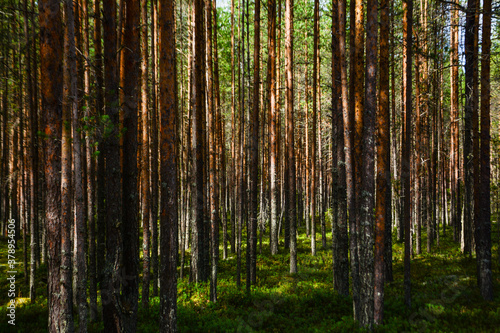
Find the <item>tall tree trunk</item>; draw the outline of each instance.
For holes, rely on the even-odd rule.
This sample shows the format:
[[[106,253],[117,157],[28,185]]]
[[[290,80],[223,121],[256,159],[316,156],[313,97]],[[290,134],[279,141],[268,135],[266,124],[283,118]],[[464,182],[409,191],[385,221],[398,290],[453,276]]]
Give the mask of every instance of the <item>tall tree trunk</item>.
[[[106,115],[109,123],[105,123],[106,128],[103,154],[106,160],[105,167],[106,234],[106,262],[102,281],[104,286],[101,292],[101,297],[103,305],[103,313],[104,329],[108,332],[120,332],[122,324],[119,302],[121,272],[115,267],[121,267],[122,247],[122,199],[119,130],[120,125],[119,118],[119,83],[117,61],[116,2],[112,0],[103,0],[104,59],[104,76]]]
[[[297,274],[297,252],[296,229],[296,202],[295,198],[296,188],[295,165],[294,138],[294,121],[293,82],[293,0],[286,0],[285,5],[285,22],[286,38],[285,42],[286,74],[286,114],[287,120],[286,133],[287,137],[286,150],[288,174],[288,187],[285,194],[288,198],[288,205],[287,218],[289,225],[290,259],[290,274]],[[286,227],[284,232],[287,232]]]
[[[352,200],[353,207],[350,211],[350,220],[352,217],[353,222],[350,226],[351,236],[351,263],[352,267],[351,271],[353,282],[353,310],[355,320],[360,320],[362,296],[361,289],[362,287],[360,263],[360,246],[359,241],[361,214],[360,208],[361,200],[355,193],[360,192],[362,184],[361,180],[362,164],[363,159],[362,154],[362,143],[364,104],[364,9],[363,1],[356,0],[350,5],[354,5],[354,20],[355,36],[351,47],[354,49],[351,80],[354,81],[352,102],[353,122],[352,169],[352,184],[356,197]]]
[[[346,30],[346,2],[342,0],[337,0],[332,3],[332,17],[337,19],[332,21],[332,43],[333,47],[332,66],[332,81],[334,85],[332,100],[332,133],[334,133],[332,140],[332,158],[334,162],[332,166],[333,196],[334,207],[333,246],[333,261],[334,287],[340,294],[345,296],[349,295],[349,270],[348,247],[347,208],[345,151],[344,148],[345,142],[344,133],[347,133],[346,122],[345,117],[348,113],[347,65],[345,52]]]
[[[476,248],[478,271],[478,283],[483,299],[489,301],[493,300],[493,289],[491,261],[491,239],[490,172],[490,64],[491,40],[491,23],[492,9],[491,0],[483,0],[483,7],[482,53],[481,70],[481,157],[480,192],[478,193],[480,206],[479,209],[479,218],[476,222]]]
[[[159,195],[160,191],[159,186],[159,170],[158,127],[157,88],[157,45],[156,41],[157,37],[157,4],[156,0],[152,0],[151,7],[151,29],[152,33],[151,44],[151,74],[152,80],[151,87],[151,108],[152,106],[150,121],[151,159],[151,177],[152,189],[151,198],[152,202],[151,221],[151,261],[152,269],[153,291],[153,296],[158,296],[158,271],[159,267],[158,260],[158,231]]]
[[[319,0],[314,0],[314,23],[313,62],[313,106],[312,139],[312,143],[311,147],[312,151],[311,166],[311,252],[313,256],[316,254],[316,193],[316,182],[317,178],[316,171],[316,163],[317,149],[321,149],[317,145],[317,109],[318,77],[318,59],[319,37]]]
[[[416,153],[415,160],[415,185],[414,189],[415,195],[415,221],[414,223],[416,231],[416,253],[417,255],[421,254],[421,242],[422,238],[421,235],[422,213],[424,205],[422,205],[422,200],[423,184],[424,184],[422,172],[423,168],[422,169],[423,150],[422,145],[425,145],[425,140],[422,134],[423,118],[428,116],[426,113],[421,117],[421,99],[422,95],[420,89],[422,85],[421,80],[421,64],[423,56],[418,54],[416,57],[415,73],[416,115],[415,114],[416,120],[415,131],[416,138],[422,138],[415,141],[415,149]],[[420,40],[421,36],[418,36],[417,41],[420,45]],[[428,231],[428,236],[431,234]],[[422,140],[424,144],[421,144]]]
[[[254,81],[252,110],[250,124],[251,137],[250,142],[251,147],[250,152],[250,205],[249,209],[250,241],[250,245],[249,249],[250,253],[250,283],[255,285],[256,281],[257,228],[258,206],[258,189],[259,175],[258,171],[259,161],[259,117],[260,73],[260,1],[255,1],[254,31]]]
[[[195,0],[195,35],[194,39],[195,47],[194,63],[195,61],[194,89],[195,103],[194,107],[195,111],[193,115],[193,150],[195,161],[193,164],[193,193],[195,197],[194,203],[193,218],[195,225],[192,237],[191,280],[197,282],[205,280],[204,271],[204,263],[203,256],[205,235],[204,230],[205,217],[204,214],[205,198],[204,175],[204,142],[203,133],[204,91],[205,87],[204,83],[205,61],[205,48],[204,27],[204,0]]]
[[[141,94],[141,116],[142,132],[141,159],[142,163],[141,168],[141,187],[143,234],[143,244],[142,248],[143,254],[143,273],[142,296],[142,304],[144,308],[149,308],[150,268],[150,222],[156,223],[155,216],[151,217],[151,196],[150,173],[150,155],[149,150],[150,146],[149,139],[149,103],[148,99],[149,95],[148,80],[149,73],[148,66],[148,57],[149,53],[148,46],[148,27],[147,22],[148,18],[147,5],[147,0],[141,0]]]
[[[74,331],[73,313],[73,297],[72,274],[73,267],[71,245],[71,226],[73,219],[73,209],[78,210],[76,201],[74,207],[72,207],[72,166],[71,145],[72,139],[78,145],[80,144],[78,135],[72,137],[71,128],[77,124],[72,123],[73,113],[77,113],[77,96],[76,67],[75,22],[72,1],[64,1],[64,16],[65,20],[64,29],[64,48],[65,58],[63,74],[63,94],[61,158],[62,162],[61,169],[61,254],[60,281],[61,291],[62,313],[59,319],[61,332],[70,332]],[[73,179],[75,186],[75,195],[76,193],[76,185],[80,187],[80,196],[81,194],[81,162],[79,156],[72,161],[75,162],[75,174]],[[79,183],[76,182],[78,177]],[[80,175],[76,175],[77,171]],[[78,153],[80,153],[78,146]]]
[[[47,235],[49,239],[48,246],[48,251],[50,255],[48,262],[48,293],[49,331],[59,331],[60,320],[63,313],[61,306],[60,281],[61,251],[61,210],[59,205],[61,198],[61,180],[60,176],[61,164],[61,151],[62,107],[61,103],[63,94],[61,78],[62,74],[63,50],[62,18],[59,1],[55,0],[43,0],[38,3],[39,7],[40,41],[41,65],[40,71],[41,75],[41,92],[43,112],[42,121],[43,133],[48,137],[44,141],[45,189],[45,214]],[[4,129],[6,126],[6,118],[4,112]],[[4,153],[6,141],[4,139]]]
[[[32,303],[36,300],[36,291],[35,284],[37,264],[36,260],[38,245],[38,166],[38,122],[35,91],[34,86],[36,82],[32,73],[32,53],[35,48],[35,40],[29,41],[31,31],[30,28],[28,14],[28,1],[24,0],[25,39],[28,46],[26,64],[26,74],[28,78],[28,90],[30,126],[30,157],[31,161],[30,184],[30,198],[31,202],[29,214],[31,219],[30,230],[30,272],[29,281],[30,299]],[[30,10],[35,11],[34,6]],[[35,67],[34,71],[39,70]]]
[[[475,86],[474,67],[477,63],[475,48],[476,38],[475,17],[475,13],[477,5],[477,0],[468,0],[467,4],[467,8],[465,32],[465,90],[466,104],[464,110],[464,140],[463,147],[464,179],[464,214],[461,243],[462,252],[466,254],[471,254],[472,246],[472,228],[474,213],[474,205],[472,203],[474,199],[473,187],[474,185],[474,177],[473,173],[474,169],[473,150],[473,122],[474,114],[477,110],[475,104]]]
[[[238,289],[241,284],[241,246],[242,230],[244,211],[244,197],[244,139],[244,126],[245,122],[244,111],[244,36],[244,12],[242,8],[243,0],[240,0],[239,12],[238,36],[241,31],[241,36],[238,41],[238,80],[239,106],[240,110],[239,115],[238,144],[238,187],[235,191],[235,195],[237,192],[238,201],[237,206],[238,206],[237,247],[237,273],[236,282]]]
[[[160,1],[159,10],[160,34],[160,109],[163,110],[161,114],[161,176],[163,185],[161,192],[161,206],[160,249],[161,259],[160,282],[160,332],[177,332],[177,288],[176,269],[178,253],[177,239],[178,203],[178,178],[177,153],[178,149],[176,145],[177,139],[177,109],[176,86],[176,60],[174,18],[174,0]],[[196,75],[198,88],[202,85],[201,59],[197,59]],[[195,5],[197,17],[202,16],[202,0],[196,0]],[[201,107],[201,95],[198,99],[197,107]],[[200,37],[201,29],[197,29],[196,38]],[[197,21],[197,27],[204,21]],[[202,93],[199,88],[196,93]],[[201,45],[197,43],[197,49]]]
[[[217,131],[216,124],[217,118],[215,112],[213,62],[213,49],[212,45],[213,37],[212,31],[213,25],[212,13],[213,14],[212,0],[206,0],[205,4],[206,20],[206,65],[207,93],[206,97],[207,101],[208,133],[209,169],[209,182],[210,222],[210,232],[211,246],[210,250],[211,258],[210,291],[210,300],[215,303],[217,299],[217,276],[218,254],[219,245],[218,242],[218,228],[220,220],[218,200],[217,181],[217,166],[216,153],[217,147],[216,139]]]
[[[369,0],[367,4],[366,41],[366,65],[365,88],[365,101],[363,118],[362,151],[363,160],[361,172],[361,201],[359,206],[360,210],[359,249],[361,292],[361,310],[359,318],[362,326],[368,327],[372,327],[373,323],[374,309],[374,256],[373,250],[374,244],[374,234],[373,230],[374,222],[375,196],[375,117],[377,110],[377,67],[378,63],[377,58],[378,52],[377,48],[378,34],[378,0]],[[380,196],[384,197],[385,193]]]
[[[385,228],[389,228],[387,218],[390,214],[390,196],[386,195],[391,185],[390,154],[390,120],[389,97],[389,31],[390,27],[389,16],[389,0],[382,0],[380,6],[380,79],[380,85],[379,102],[377,118],[377,156],[376,195],[375,218],[375,246],[374,281],[374,321],[377,326],[383,323],[384,307],[385,261],[385,247],[387,234]]]
[[[93,196],[94,192],[92,178],[93,174],[92,169],[92,158],[91,143],[87,141],[87,135],[85,142],[86,149],[82,151],[81,147],[83,142],[78,130],[78,122],[79,116],[76,107],[73,111],[73,135],[75,179],[76,226],[77,272],[77,302],[79,314],[79,332],[87,332],[87,317],[89,313],[89,306],[87,302],[87,279],[88,273],[87,260],[90,260],[87,242],[88,240],[88,228],[87,224],[93,223]],[[85,62],[83,80],[84,95],[86,99],[84,106],[85,108],[84,117],[90,118],[90,106],[87,99],[90,94],[90,71],[89,48],[89,29],[88,6],[87,0],[83,0],[81,6],[81,11],[83,27],[83,61]],[[81,169],[86,170],[85,174],[88,179],[83,179]]]
[[[450,145],[451,154],[450,152],[451,200],[452,221],[453,229],[453,238],[456,243],[459,240],[461,232],[461,199],[459,149],[459,77],[459,58],[458,54],[459,34],[459,9],[455,6],[451,13],[451,26],[450,31],[451,43],[451,49],[450,64],[451,62],[450,77],[451,94],[450,99],[450,132],[451,134]]]
[[[401,160],[402,171],[401,176],[402,180],[403,208],[401,219],[404,224],[405,245],[404,260],[404,283],[405,303],[407,307],[411,307],[410,262],[410,245],[411,241],[410,228],[411,221],[410,194],[411,187],[410,174],[410,159],[412,130],[411,129],[412,101],[412,51],[413,7],[413,0],[406,0],[403,4],[403,30],[404,48],[403,71],[403,93],[404,107],[403,111],[404,117],[402,135],[403,133],[402,148],[402,162]]]
[[[218,48],[218,38],[217,5],[215,0],[212,3],[213,15],[213,20],[214,34],[213,39],[214,51],[213,56],[214,66],[214,95],[216,122],[215,137],[217,150],[216,155],[219,167],[219,171],[216,175],[215,183],[218,184],[216,196],[216,207],[222,208],[222,214],[219,211],[218,218],[219,222],[222,215],[223,232],[223,258],[227,259],[227,229],[228,225],[227,212],[227,185],[226,166],[225,129],[222,117],[220,91],[219,65]],[[216,236],[217,250],[219,242],[218,237],[218,226],[216,226]],[[218,249],[217,251],[217,259],[218,257]]]
[[[106,216],[105,199],[106,193],[105,168],[104,150],[105,148],[105,138],[102,145],[101,143],[98,148],[102,152],[98,155],[97,162],[97,210],[96,241],[96,278],[95,285],[100,282],[99,286],[101,291],[101,297],[106,293],[102,291],[107,287],[103,280],[105,264],[104,255],[97,256],[98,253],[105,253],[106,245],[105,241],[106,225]],[[94,4],[95,19],[94,36],[95,60],[94,65],[96,69],[96,86],[95,113],[101,117],[104,113],[103,109],[104,105],[103,82],[103,64],[102,49],[101,26],[101,9],[100,0],[96,0]],[[95,306],[97,320],[97,305]],[[93,305],[91,301],[91,310]],[[100,121],[98,124],[103,125]],[[93,294],[91,291],[91,298]],[[91,273],[92,268],[90,267]],[[96,295],[97,298],[97,290]]]
[[[277,167],[276,163],[277,151],[276,130],[278,113],[276,97],[276,0],[268,0],[268,31],[269,41],[268,46],[269,50],[268,55],[268,76],[267,80],[268,84],[269,104],[269,131],[269,163],[270,185],[270,242],[271,254],[274,255],[278,253],[278,216],[277,203],[278,199],[277,194]]]
[[[231,132],[232,136],[231,145],[231,163],[232,184],[231,188],[237,188],[237,176],[236,163],[237,155],[236,148],[237,144],[236,137],[236,122],[237,118],[236,113],[236,102],[235,61],[235,34],[234,30],[235,24],[234,14],[235,6],[235,0],[231,0],[231,113],[232,117],[231,122]],[[236,252],[236,202],[236,191],[235,189],[231,203],[231,254]]]
[[[139,196],[137,182],[138,177],[137,150],[138,115],[140,80],[140,59],[141,55],[140,48],[140,0],[126,0],[125,23],[123,41],[123,59],[121,65],[121,70],[123,97],[123,177],[122,187],[123,213],[122,219],[123,223],[123,272],[126,281],[122,281],[122,304],[126,304],[122,311],[123,321],[122,330],[126,332],[135,332],[137,324],[138,294],[139,285],[138,276],[139,261],[138,234],[138,200]]]

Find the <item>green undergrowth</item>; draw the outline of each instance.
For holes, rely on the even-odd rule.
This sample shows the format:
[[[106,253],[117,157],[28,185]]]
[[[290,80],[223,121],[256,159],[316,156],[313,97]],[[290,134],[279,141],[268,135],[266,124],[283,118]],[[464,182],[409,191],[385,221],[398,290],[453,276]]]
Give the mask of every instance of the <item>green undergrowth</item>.
[[[301,227],[298,239],[298,274],[289,275],[289,255],[284,249],[281,241],[279,255],[271,256],[269,251],[268,234],[263,237],[262,252],[258,251],[257,268],[257,284],[247,294],[245,276],[245,254],[242,259],[242,278],[240,288],[236,286],[237,255],[229,253],[228,258],[223,261],[221,252],[218,271],[218,300],[216,304],[209,302],[209,283],[190,284],[188,275],[189,261],[187,252],[183,279],[178,280],[178,329],[184,332],[364,332],[353,319],[352,298],[338,295],[333,289],[331,233],[327,233],[327,249],[321,247],[321,234],[317,234],[317,254],[313,257],[310,253],[310,238],[305,237],[305,231]],[[493,277],[496,297],[492,303],[483,301],[477,288],[475,256],[466,256],[461,253],[459,245],[452,240],[452,230],[448,229],[445,237],[441,231],[439,248],[434,241],[431,253],[427,253],[425,232],[422,241],[422,254],[413,256],[411,264],[412,296],[412,305],[410,309],[405,306],[403,298],[403,264],[404,244],[393,239],[393,257],[394,281],[386,284],[384,325],[376,328],[375,332],[500,332],[500,283],[498,249],[499,235],[496,231],[498,226],[493,224]],[[37,274],[37,301],[30,305],[28,289],[25,282],[22,263],[18,264],[16,282],[18,305],[16,309],[16,328],[7,324],[8,284],[6,277],[7,240],[1,238],[0,255],[0,332],[45,332],[47,327],[46,268],[43,264]],[[157,332],[159,324],[159,297],[151,297],[149,309],[145,309],[139,304],[138,323],[138,332]],[[101,332],[103,328],[102,322],[89,324],[89,332]],[[22,260],[22,248],[16,252],[16,257]],[[247,249],[243,244],[242,254]]]

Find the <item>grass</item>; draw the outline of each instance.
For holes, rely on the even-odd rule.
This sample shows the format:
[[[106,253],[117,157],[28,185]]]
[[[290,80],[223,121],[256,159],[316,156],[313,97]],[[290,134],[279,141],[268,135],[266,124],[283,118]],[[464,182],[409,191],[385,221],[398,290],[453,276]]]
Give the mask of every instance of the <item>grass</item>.
[[[215,305],[209,302],[209,287],[208,283],[188,284],[188,275],[178,282],[178,327],[181,332],[362,332],[352,317],[352,298],[339,296],[333,289],[331,235],[328,235],[328,248],[322,250],[319,233],[317,237],[317,254],[314,258],[310,253],[310,240],[302,229],[298,241],[298,275],[289,275],[289,256],[280,243],[280,253],[275,256],[270,256],[268,242],[265,235],[262,254],[258,254],[257,269],[257,285],[252,287],[250,295],[246,294],[243,261],[242,288],[238,289],[235,282],[236,266],[236,255],[231,254],[227,260],[220,260],[218,280],[218,301]],[[453,242],[450,228],[446,236],[441,235],[439,249],[434,242],[433,253],[424,253],[413,257],[411,265],[412,295],[412,306],[409,310],[403,302],[403,244],[394,242],[393,249],[394,282],[387,284],[385,291],[385,325],[375,328],[375,332],[500,332],[500,283],[498,249],[498,234],[494,232],[493,247],[493,276],[496,295],[494,302],[486,302],[481,299],[475,278],[476,266],[475,257],[464,256],[460,251],[459,245]],[[0,253],[0,332],[45,332],[47,326],[46,269],[43,265],[37,275],[36,285],[38,298],[34,304],[29,304],[28,291],[24,278],[22,262],[18,267],[16,286],[17,290],[16,328],[7,324],[8,284],[6,278],[6,268],[7,240],[1,238]],[[159,297],[153,297],[148,310],[139,305],[138,322],[138,332],[157,332],[159,323]],[[103,330],[102,323],[92,323],[89,327],[89,332],[99,332]],[[15,256],[22,261],[22,245]],[[421,244],[426,245],[425,232]]]

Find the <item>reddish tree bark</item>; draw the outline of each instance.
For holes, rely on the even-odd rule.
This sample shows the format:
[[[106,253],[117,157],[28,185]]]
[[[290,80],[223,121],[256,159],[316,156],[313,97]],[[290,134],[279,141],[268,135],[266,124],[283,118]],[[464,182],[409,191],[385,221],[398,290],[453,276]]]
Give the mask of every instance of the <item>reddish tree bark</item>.
[[[63,32],[62,19],[59,0],[41,0],[39,4],[40,43],[41,65],[40,69],[41,77],[41,88],[42,106],[44,110],[42,117],[42,125],[44,136],[43,144],[44,152],[45,194],[45,210],[48,250],[48,287],[49,331],[60,331],[60,320],[63,314],[60,290],[61,242],[61,210],[60,206],[61,196],[61,180],[60,176],[61,164],[62,106],[61,102],[63,94],[61,77],[63,73],[62,67],[63,57]],[[6,125],[6,119],[4,115],[4,128]],[[4,140],[4,152],[6,148],[6,141]]]

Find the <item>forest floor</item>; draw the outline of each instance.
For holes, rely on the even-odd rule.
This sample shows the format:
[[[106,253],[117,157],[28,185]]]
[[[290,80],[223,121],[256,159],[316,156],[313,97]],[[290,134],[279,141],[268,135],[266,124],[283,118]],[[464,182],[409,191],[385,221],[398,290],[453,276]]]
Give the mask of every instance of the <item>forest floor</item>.
[[[209,284],[205,283],[196,285],[188,283],[187,275],[178,282],[178,327],[181,332],[362,332],[352,317],[352,298],[339,296],[333,289],[331,233],[328,233],[328,249],[321,249],[321,235],[317,235],[317,256],[310,255],[310,242],[302,226],[298,240],[298,274],[292,277],[289,273],[289,254],[284,251],[282,241],[280,245],[280,254],[271,257],[269,250],[268,235],[264,236],[262,254],[258,254],[257,267],[257,285],[252,287],[250,296],[246,292],[245,284],[244,245],[242,268],[242,287],[238,289],[235,282],[236,268],[236,254],[231,254],[227,260],[220,259],[218,279],[218,301],[215,305],[209,302]],[[394,282],[386,284],[384,325],[377,328],[375,332],[500,332],[500,315],[499,226],[493,223],[493,275],[495,291],[495,300],[489,303],[482,300],[476,284],[476,257],[463,256],[458,245],[452,241],[452,230],[448,228],[445,236],[441,233],[439,248],[433,243],[433,253],[426,253],[426,236],[424,232],[422,243],[423,254],[414,256],[411,263],[412,307],[407,310],[403,300],[403,244],[394,241],[393,252]],[[44,265],[37,273],[37,302],[30,305],[28,288],[25,282],[22,263],[17,266],[16,285],[17,304],[15,328],[8,324],[7,310],[9,284],[7,280],[7,239],[3,237],[0,241],[0,332],[45,332],[47,327],[46,270]],[[138,332],[157,332],[159,325],[159,297],[152,297],[149,310],[145,310],[139,305]],[[89,326],[89,332],[100,332],[103,328],[102,323],[94,323]],[[16,253],[17,260],[23,262],[22,242]],[[188,271],[187,261],[184,272]]]

